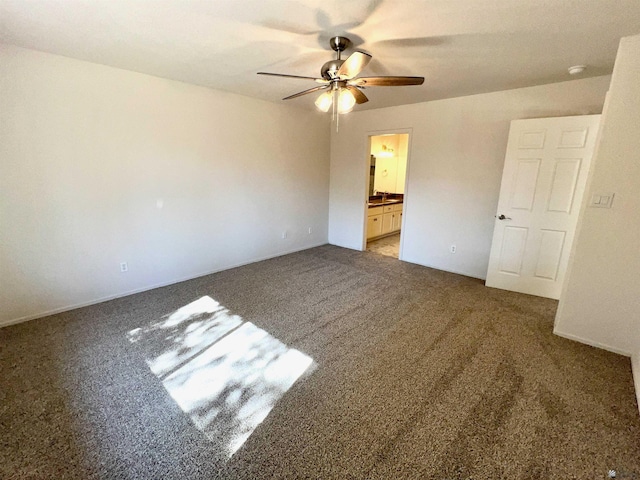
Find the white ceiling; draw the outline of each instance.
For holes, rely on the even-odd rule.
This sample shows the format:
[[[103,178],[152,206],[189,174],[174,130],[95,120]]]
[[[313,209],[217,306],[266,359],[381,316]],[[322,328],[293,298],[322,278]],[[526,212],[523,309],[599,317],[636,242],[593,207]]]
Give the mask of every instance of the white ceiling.
[[[585,63],[589,67],[579,78],[611,73],[620,37],[640,33],[640,0],[206,0],[0,0],[0,42],[6,43],[242,94],[275,102],[288,95],[315,86],[312,81],[256,76],[258,70],[319,77],[321,65],[335,55],[328,45],[328,37],[340,34],[352,38],[356,47],[374,56],[362,75],[416,75],[426,77],[424,85],[407,87],[369,87],[366,92],[371,101],[357,109],[375,108],[569,80],[568,66]],[[291,105],[313,109],[314,94],[287,101]]]

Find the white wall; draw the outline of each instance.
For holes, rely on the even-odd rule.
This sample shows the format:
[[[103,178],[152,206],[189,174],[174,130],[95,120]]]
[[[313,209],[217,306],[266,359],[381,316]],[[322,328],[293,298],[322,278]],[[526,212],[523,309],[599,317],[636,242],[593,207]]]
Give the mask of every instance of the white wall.
[[[640,355],[640,111],[640,35],[625,38],[621,41],[613,73],[607,106],[603,115],[599,142],[594,155],[594,164],[585,199],[600,192],[614,192],[615,196],[611,210],[583,206],[573,247],[571,262],[557,314],[555,333],[621,353]]]
[[[398,143],[398,167],[397,174],[396,187],[395,192],[404,194],[406,181],[407,160],[409,144],[409,134],[404,134],[402,135],[398,135],[399,138]]]
[[[341,118],[339,133],[332,132],[330,205],[329,210],[329,243],[358,250],[362,248],[368,156],[368,135],[408,129],[412,131],[408,167],[408,187],[405,201],[402,258],[407,261],[485,279],[496,211],[509,126],[511,119],[600,113],[610,80],[608,76],[561,83],[361,112],[354,112]],[[457,254],[449,254],[450,244],[457,244]]]
[[[173,81],[0,44],[0,325],[145,289],[327,242],[329,171],[329,128],[327,116]],[[119,263],[128,262],[129,272],[120,274]],[[280,239],[285,229],[289,237]]]

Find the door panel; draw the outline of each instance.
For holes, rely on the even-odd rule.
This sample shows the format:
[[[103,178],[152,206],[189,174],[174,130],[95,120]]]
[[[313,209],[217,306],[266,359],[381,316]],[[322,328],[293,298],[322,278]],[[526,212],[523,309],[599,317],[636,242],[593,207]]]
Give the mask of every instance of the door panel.
[[[541,230],[541,238],[536,267],[534,274],[537,277],[554,281],[556,280],[565,239],[566,235],[565,231],[545,230]]]
[[[559,143],[558,148],[582,148],[585,146],[588,133],[588,127],[583,129],[571,130],[563,130],[561,134]]]
[[[601,115],[582,116],[521,120],[512,121],[508,141],[486,284],[488,286],[553,298],[559,298],[580,205],[582,200]]]
[[[520,136],[518,147],[522,149],[534,148],[538,149],[543,148],[546,136],[546,130],[534,131],[529,130],[521,133]]]
[[[540,159],[519,159],[512,193],[511,208],[515,209],[530,210],[533,205],[540,163]]]
[[[504,232],[500,260],[500,272],[515,275],[520,275],[522,266],[528,232],[528,228],[516,227],[506,227]]]
[[[548,212],[554,212],[571,213],[576,188],[581,166],[582,158],[575,159],[556,159],[555,168],[549,197]]]

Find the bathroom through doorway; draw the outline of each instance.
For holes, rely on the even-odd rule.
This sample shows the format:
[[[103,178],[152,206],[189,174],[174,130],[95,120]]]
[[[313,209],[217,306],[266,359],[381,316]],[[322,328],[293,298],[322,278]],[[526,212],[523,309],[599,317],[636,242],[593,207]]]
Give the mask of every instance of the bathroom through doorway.
[[[409,133],[384,133],[386,134],[369,135],[368,181],[366,226],[365,230],[366,250],[375,253],[396,258],[401,258],[402,231],[404,214],[406,200],[405,196],[409,147]]]

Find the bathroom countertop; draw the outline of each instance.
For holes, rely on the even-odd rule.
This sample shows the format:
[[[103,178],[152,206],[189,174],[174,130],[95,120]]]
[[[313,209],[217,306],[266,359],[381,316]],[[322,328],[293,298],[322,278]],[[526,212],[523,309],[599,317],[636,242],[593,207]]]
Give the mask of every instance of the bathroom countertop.
[[[402,204],[403,202],[403,198],[388,198],[383,201],[382,198],[375,198],[377,199],[370,200],[368,203],[368,207],[371,208],[381,206],[398,204]]]

